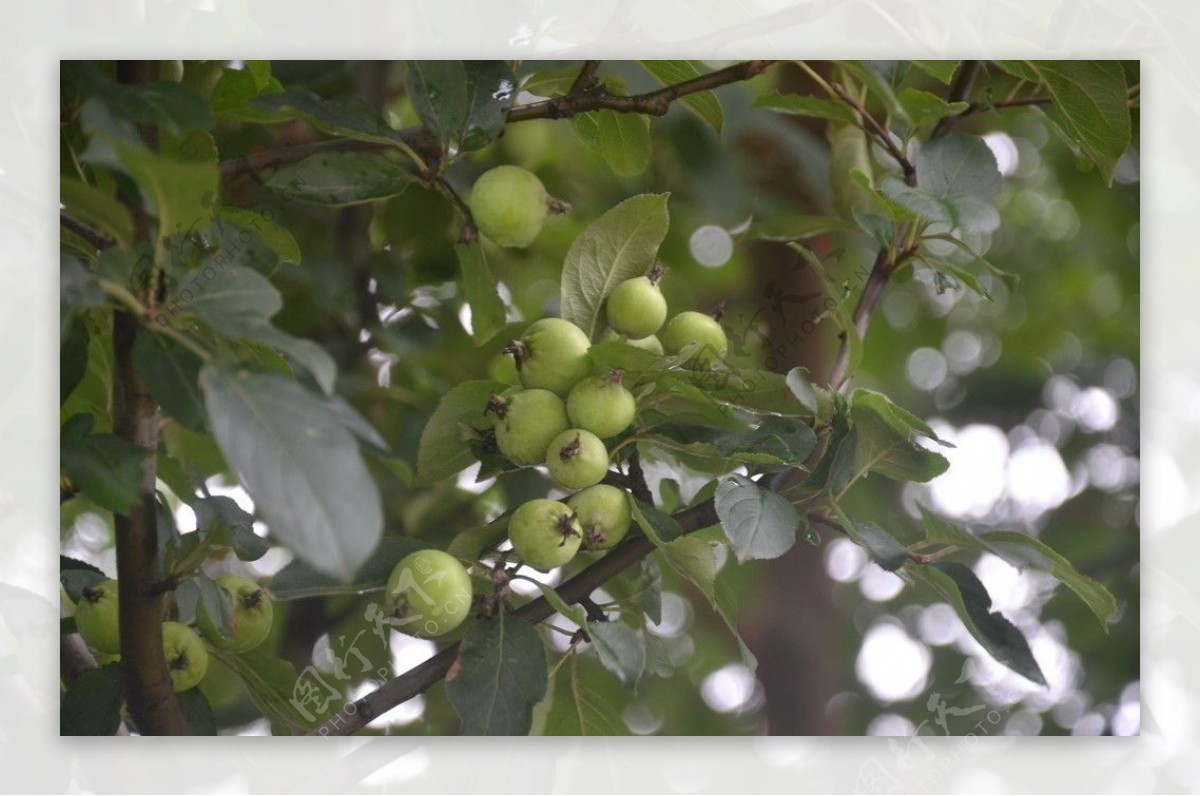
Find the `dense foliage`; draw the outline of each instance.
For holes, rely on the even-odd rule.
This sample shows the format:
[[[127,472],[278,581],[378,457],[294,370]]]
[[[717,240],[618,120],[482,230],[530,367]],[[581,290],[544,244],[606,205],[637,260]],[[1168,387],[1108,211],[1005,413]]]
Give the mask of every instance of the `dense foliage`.
[[[1046,712],[1079,696],[1079,665],[1044,672],[1049,625],[1079,654],[1104,656],[1088,673],[1086,702],[1114,704],[1137,674],[1135,593],[1136,341],[1136,67],[1113,62],[549,62],[243,62],[64,63],[62,85],[62,587],[87,673],[64,680],[63,733],[232,731],[263,719],[274,734],[372,732],[515,734],[719,733],[788,730],[762,718],[773,675],[754,681],[762,622],[788,617],[790,605],[759,606],[763,571],[804,556],[850,559],[904,587],[890,623],[914,629],[944,606],[966,632],[911,693],[841,700],[837,720],[862,732],[888,704],[908,703],[911,728],[928,718],[922,685],[978,688],[966,701]],[[1080,460],[1067,494],[1014,489],[1029,440]],[[969,431],[986,425],[1012,444],[1007,485],[986,501]],[[850,676],[848,644],[866,637],[897,590],[825,619],[848,628],[828,654]],[[1016,696],[991,693],[963,661],[996,661],[1019,676]],[[995,562],[1020,573],[1035,594],[1020,605],[984,585]],[[740,699],[701,698],[723,671]],[[846,602],[845,586],[822,580],[818,587]],[[1076,515],[1047,521],[1069,497]]]

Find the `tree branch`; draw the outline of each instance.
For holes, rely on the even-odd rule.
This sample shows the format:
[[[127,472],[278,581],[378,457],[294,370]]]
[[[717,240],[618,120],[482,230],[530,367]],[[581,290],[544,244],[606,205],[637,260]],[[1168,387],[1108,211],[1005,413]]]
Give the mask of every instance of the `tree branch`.
[[[744,81],[763,73],[775,63],[769,59],[743,62],[647,93],[638,95],[613,95],[601,86],[588,92],[580,79],[586,77],[583,71],[566,95],[518,107],[509,111],[507,121],[516,122],[534,119],[561,119],[587,112],[605,109],[626,113],[638,113],[656,116],[663,116],[675,101],[689,95],[717,88],[732,83]]]
[[[164,653],[162,635],[163,607],[161,594],[151,594],[147,586],[159,580],[161,568],[157,541],[156,512],[156,458],[159,428],[156,405],[133,365],[133,348],[139,320],[128,313],[118,311],[114,313],[113,353],[114,357],[114,378],[112,403],[113,431],[118,437],[147,451],[143,462],[137,502],[127,514],[114,516],[119,606],[119,632],[123,688],[130,714],[142,735],[184,735],[191,734],[171,682]],[[118,73],[123,82],[136,83],[152,81],[157,73],[157,62],[119,62]],[[146,217],[137,215],[139,239],[148,238]]]
[[[98,250],[104,249],[112,245],[113,241],[102,234],[64,212],[60,212],[60,225],[82,238],[88,243]]]
[[[366,726],[369,722],[424,691],[445,677],[458,654],[459,643],[454,643],[416,667],[383,684],[380,688],[355,702],[353,712],[347,709],[312,731],[310,735],[348,735]],[[643,535],[622,543],[601,559],[562,584],[557,590],[560,597],[569,604],[581,602],[596,589],[656,549],[654,543]],[[712,499],[673,515],[685,534],[715,525],[718,521]],[[554,614],[555,610],[543,596],[515,609],[511,615],[534,624],[540,623]]]

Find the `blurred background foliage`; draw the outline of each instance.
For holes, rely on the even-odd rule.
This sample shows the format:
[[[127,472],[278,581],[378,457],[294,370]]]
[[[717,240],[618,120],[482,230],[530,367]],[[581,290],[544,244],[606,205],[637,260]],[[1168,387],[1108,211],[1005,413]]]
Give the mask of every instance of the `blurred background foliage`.
[[[856,384],[879,389],[930,422],[952,443],[950,472],[927,486],[880,481],[855,491],[855,512],[916,536],[918,503],[953,518],[1033,532],[1114,592],[1122,615],[1107,633],[1063,586],[985,555],[973,566],[1000,609],[1025,632],[1052,686],[1042,690],[993,662],[965,632],[949,607],[878,568],[847,540],[828,535],[776,562],[725,563],[721,578],[739,597],[744,635],[762,664],[758,678],[742,665],[736,644],[703,598],[664,572],[662,623],[647,628],[652,676],[630,693],[589,654],[569,659],[595,699],[611,707],[620,730],[641,733],[965,734],[983,721],[989,734],[1126,734],[1139,732],[1138,560],[1139,191],[1137,111],[1132,148],[1121,158],[1111,187],[1073,151],[1037,106],[973,113],[956,128],[985,136],[1004,175],[997,227],[980,242],[993,264],[1020,277],[1015,287],[985,276],[991,301],[920,271],[891,286],[870,331]],[[751,81],[717,89],[725,120],[720,135],[680,104],[647,124],[651,145],[644,163],[613,163],[586,143],[572,119],[511,123],[497,141],[459,161],[446,176],[463,195],[488,167],[511,162],[533,170],[573,212],[552,218],[533,247],[488,251],[514,333],[530,320],[557,313],[560,265],[574,237],[605,210],[636,193],[670,191],[671,226],[660,256],[671,272],[663,286],[671,307],[711,310],[723,301],[733,350],[768,361],[780,334],[810,314],[794,256],[780,244],[753,240],[751,223],[799,215],[833,215],[838,196],[851,189],[820,120],[783,116],[752,105],[764,92],[812,90],[801,70],[785,65]],[[300,244],[302,262],[263,262],[285,301],[276,326],[326,347],[340,365],[338,389],[380,432],[400,462],[414,463],[421,429],[440,396],[459,381],[496,375],[508,328],[480,347],[470,336],[470,314],[456,288],[458,217],[443,196],[416,184],[388,200],[341,209],[285,200],[252,172],[223,182],[222,202],[271,216]],[[476,484],[471,472],[430,487],[412,487],[410,468],[371,459],[385,501],[386,533],[415,536],[443,549],[458,532],[552,489],[534,470]],[[281,86],[329,97],[357,94],[396,128],[416,124],[402,62],[275,62],[269,74]],[[368,628],[361,598],[323,597],[279,603],[273,650],[301,670],[311,661],[331,671],[330,651]],[[213,135],[224,161],[321,139],[305,122],[256,124],[219,109]],[[63,552],[113,568],[111,521],[83,502],[69,501],[62,512]],[[373,723],[370,732],[433,734],[454,732],[458,723],[440,684]],[[257,733],[269,729],[235,680],[217,664],[203,685],[224,731]],[[518,102],[566,90],[579,62],[524,62],[515,67],[526,91]],[[404,671],[429,654],[432,643],[396,636],[390,652],[367,632],[358,646],[374,666]],[[827,377],[837,340],[823,322],[786,358]],[[225,469],[207,439],[171,422],[167,442],[210,473]],[[244,65],[188,62],[183,83],[210,94]],[[602,75],[631,93],[656,88],[659,82],[634,62],[605,62]],[[945,86],[901,61],[872,64],[891,83],[944,93]],[[266,577],[288,562],[278,548],[257,562],[218,561],[210,567]],[[975,88],[978,102],[1009,91],[1013,77],[986,66]],[[64,103],[85,83],[90,64],[63,71]],[[794,660],[765,640],[782,625],[802,652]],[[852,287],[863,256],[850,250],[834,274]],[[246,504],[246,495],[218,475],[209,486]],[[830,234],[813,245],[832,253],[846,243]],[[69,136],[64,136],[63,172],[74,169]],[[698,488],[684,473],[672,473],[686,495]],[[1138,64],[1124,64],[1128,85],[1138,84]],[[84,382],[71,401],[102,393]],[[355,698],[371,687],[360,679],[348,691]],[[650,466],[652,486],[667,474]],[[555,688],[571,688],[561,669]]]

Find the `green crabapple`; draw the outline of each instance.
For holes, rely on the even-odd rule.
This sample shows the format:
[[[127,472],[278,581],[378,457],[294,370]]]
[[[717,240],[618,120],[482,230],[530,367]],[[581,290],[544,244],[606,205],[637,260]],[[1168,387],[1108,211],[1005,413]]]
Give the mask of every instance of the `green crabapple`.
[[[500,246],[522,248],[532,243],[542,229],[550,211],[550,199],[542,183],[535,174],[517,166],[503,165],[487,171],[477,179],[472,189],[469,204],[474,221],[480,232]]]
[[[562,502],[540,498],[528,501],[516,509],[510,519],[508,528],[509,538],[517,555],[527,564],[542,571],[547,571],[566,564],[577,553],[582,541],[582,530],[571,508]]]
[[[270,633],[273,622],[273,605],[271,596],[254,581],[247,577],[235,575],[218,576],[214,581],[230,604],[231,609],[229,622],[232,636],[221,635],[215,617],[210,617],[202,603],[197,616],[197,624],[201,633],[210,644],[218,649],[236,652],[247,651],[260,645]]]
[[[624,538],[630,527],[632,520],[629,498],[623,490],[606,484],[598,484],[573,494],[567,501],[568,506],[575,512],[584,535],[582,544],[589,550],[600,550],[612,548]]]
[[[389,576],[386,594],[387,606],[391,615],[398,618],[403,632],[422,637],[434,637],[443,635],[457,628],[469,616],[472,599],[472,584],[466,569],[456,558],[440,550],[426,549],[409,554],[396,564]]]
[[[691,360],[694,367],[710,369],[724,357],[728,349],[728,342],[725,334],[719,323],[711,317],[702,313],[693,311],[684,311],[673,317],[667,324],[661,336],[662,343],[666,351],[671,354],[678,353],[691,344],[699,344],[699,348]]]
[[[513,355],[522,385],[528,388],[547,389],[561,396],[565,395],[573,385],[591,371],[591,362],[588,353],[590,341],[587,335],[576,325],[560,318],[545,318],[531,324],[520,339],[513,341],[504,351]]]
[[[667,315],[667,304],[658,285],[656,276],[661,276],[661,268],[656,268],[652,275],[632,278],[619,284],[608,297],[606,310],[608,322],[614,330],[631,338],[644,338],[655,333],[662,327]]]
[[[608,452],[603,442],[592,432],[578,428],[571,428],[561,433],[551,441],[546,452],[545,463],[554,481],[566,489],[582,489],[598,483],[604,478],[608,467]]]
[[[163,650],[174,692],[187,691],[194,687],[203,679],[208,667],[208,652],[200,636],[188,626],[177,622],[170,621],[162,623]]]
[[[630,426],[636,413],[636,406],[634,396],[622,383],[623,371],[615,369],[606,376],[587,377],[578,382],[570,391],[566,404],[568,418],[573,426],[590,431],[602,439],[617,435]]]
[[[564,403],[558,395],[547,390],[537,388],[521,390],[508,390],[498,395],[493,395],[488,404],[487,412],[495,415],[495,431],[496,443],[502,454],[515,464],[525,466],[543,463],[548,445],[557,435],[568,428],[569,424]]]
[[[116,653],[120,652],[119,623],[118,619],[119,611],[118,584],[116,580],[106,580],[83,589],[81,598],[75,610],[75,619],[77,631],[82,638],[92,649],[102,653]]]

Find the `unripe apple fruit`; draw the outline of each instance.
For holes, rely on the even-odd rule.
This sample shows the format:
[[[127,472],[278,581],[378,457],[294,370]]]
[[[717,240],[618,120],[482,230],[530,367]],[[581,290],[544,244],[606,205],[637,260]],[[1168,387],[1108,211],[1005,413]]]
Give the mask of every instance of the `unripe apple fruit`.
[[[653,334],[643,338],[629,338],[619,334],[614,330],[610,329],[601,339],[606,342],[614,340],[622,342],[630,346],[644,350],[659,356],[664,355],[664,350],[662,344],[657,336]]]
[[[448,633],[458,627],[469,616],[472,599],[472,584],[466,569],[456,558],[440,550],[428,549],[409,554],[396,564],[388,579],[386,597],[389,612],[400,619],[402,631],[416,636],[435,637]]]
[[[477,179],[472,189],[469,204],[474,221],[479,231],[500,246],[522,248],[528,246],[539,234],[549,214],[550,199],[540,179],[531,172],[514,165],[502,165],[487,171]]]
[[[509,522],[509,537],[515,551],[525,563],[539,570],[547,571],[566,564],[578,552],[582,539],[582,533],[578,522],[569,506],[561,502],[547,499],[533,499],[521,505],[512,515]]]
[[[719,323],[711,317],[702,313],[693,311],[686,311],[678,314],[667,324],[661,336],[662,344],[668,353],[675,354],[694,343],[700,344],[700,348],[691,359],[691,364],[696,367],[710,369],[727,354],[728,344],[725,334]]]
[[[75,620],[78,633],[91,648],[101,653],[116,653],[120,651],[118,582],[114,580],[106,580],[84,589],[75,611]]]
[[[568,489],[582,489],[598,483],[603,479],[608,467],[608,452],[603,442],[593,432],[573,427],[561,433],[550,442],[546,454],[546,464],[553,479],[561,486]]]
[[[568,416],[572,426],[590,431],[600,438],[612,437],[628,428],[635,416],[636,404],[633,395],[622,383],[623,371],[616,369],[606,376],[587,377],[578,382],[569,393],[566,404]]]
[[[587,550],[609,549],[621,541],[629,530],[632,520],[631,509],[628,496],[623,490],[606,484],[598,484],[573,494],[567,503],[576,515],[583,532],[583,544]]]
[[[209,616],[202,603],[197,616],[197,624],[205,639],[216,648],[229,651],[240,652],[255,648],[265,640],[271,631],[273,620],[273,605],[271,596],[254,581],[246,577],[235,575],[217,577],[214,581],[231,607],[230,622],[232,637],[221,636],[215,618]]]
[[[586,334],[577,326],[561,318],[545,318],[531,324],[520,339],[512,342],[504,351],[513,354],[522,385],[528,388],[547,389],[561,396],[565,395],[577,381],[589,374],[591,367],[588,351],[590,342]]]
[[[502,454],[515,464],[525,466],[543,463],[548,445],[557,435],[569,427],[565,406],[561,398],[552,392],[542,389],[525,389],[494,395],[489,402],[487,412],[495,416],[495,430],[496,442]]]
[[[173,688],[176,692],[186,691],[194,687],[203,679],[208,667],[208,652],[200,636],[188,626],[177,622],[166,622],[162,624],[163,649]]]
[[[667,315],[667,304],[656,281],[645,275],[627,280],[618,285],[608,297],[606,312],[608,321],[614,330],[631,338],[643,338],[655,333],[662,327]]]

